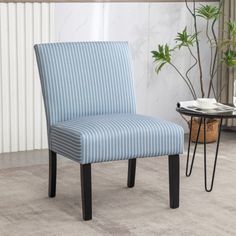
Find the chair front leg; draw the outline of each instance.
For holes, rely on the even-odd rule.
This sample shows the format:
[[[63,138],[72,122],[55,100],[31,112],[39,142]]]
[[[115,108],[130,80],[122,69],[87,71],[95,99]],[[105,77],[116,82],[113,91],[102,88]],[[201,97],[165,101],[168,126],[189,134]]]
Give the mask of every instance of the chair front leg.
[[[51,150],[49,150],[49,181],[48,196],[52,198],[55,197],[56,193],[56,184],[57,168],[57,154]]]
[[[134,187],[135,183],[135,179],[136,165],[136,159],[132,159],[128,160],[128,173],[127,186],[130,188]]]
[[[169,155],[169,190],[170,204],[170,208],[172,208],[174,209],[179,207],[179,177],[180,179],[179,172],[179,155]]]
[[[86,220],[91,220],[92,218],[92,195],[91,176],[91,164],[81,164],[80,166],[81,184],[81,189],[82,203],[83,219]]]

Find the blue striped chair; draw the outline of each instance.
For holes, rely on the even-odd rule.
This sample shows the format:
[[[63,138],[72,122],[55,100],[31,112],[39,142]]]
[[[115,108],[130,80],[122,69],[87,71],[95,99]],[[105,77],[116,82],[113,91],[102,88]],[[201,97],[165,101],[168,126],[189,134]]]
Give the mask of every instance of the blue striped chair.
[[[35,50],[40,77],[46,113],[49,147],[49,197],[56,197],[56,183],[57,153],[80,163],[83,220],[90,220],[92,216],[91,171],[91,163],[120,160],[128,160],[128,187],[133,187],[135,182],[136,158],[150,157],[164,155],[169,155],[169,182],[170,208],[177,208],[179,204],[179,155],[183,150],[183,129],[173,123],[154,118],[136,114],[135,103],[135,98],[128,43],[124,42],[78,42],[74,43],[56,43],[35,45]]]

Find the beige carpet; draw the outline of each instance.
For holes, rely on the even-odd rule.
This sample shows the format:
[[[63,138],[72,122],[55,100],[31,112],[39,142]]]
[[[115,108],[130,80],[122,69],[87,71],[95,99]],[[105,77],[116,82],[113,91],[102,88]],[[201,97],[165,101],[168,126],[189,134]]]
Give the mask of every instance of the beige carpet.
[[[191,236],[198,235],[210,236],[221,235],[236,235],[236,133],[224,133],[218,162],[215,185],[212,193],[205,193],[203,186],[203,162],[202,151],[200,147],[194,168],[193,175],[188,179],[184,175],[186,156],[181,156],[181,197],[180,208],[176,210],[169,209],[168,194],[168,173],[167,158],[163,157],[138,160],[137,169],[136,186],[132,189],[126,189],[127,161],[97,164],[92,166],[93,190],[93,220],[88,222],[82,220],[80,188],[80,172],[79,164],[60,158],[58,165],[57,197],[53,199],[47,198],[47,189],[48,169],[46,152],[34,152],[0,155],[0,235],[20,236],[33,235],[144,235],[172,235],[176,236],[181,235]],[[212,164],[214,145],[210,145],[209,150],[212,154],[208,160]]]

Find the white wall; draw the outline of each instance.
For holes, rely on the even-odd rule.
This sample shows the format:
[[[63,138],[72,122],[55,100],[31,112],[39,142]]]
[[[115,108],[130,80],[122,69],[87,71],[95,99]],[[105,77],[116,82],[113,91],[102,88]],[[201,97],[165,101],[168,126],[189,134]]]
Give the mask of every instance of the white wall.
[[[135,83],[137,100],[137,111],[142,114],[150,115],[163,118],[177,123],[183,126],[187,132],[186,122],[176,113],[175,109],[177,101],[192,99],[186,86],[173,69],[168,66],[162,70],[158,77],[154,71],[154,66],[150,51],[154,49],[158,44],[173,43],[177,32],[183,30],[186,25],[192,31],[192,18],[187,11],[184,3],[78,3],[58,3],[55,7],[55,38],[59,41],[82,41],[105,40],[124,40],[130,42],[133,59]],[[174,63],[184,71],[191,65],[192,61],[190,56],[186,51],[181,53],[174,55]],[[201,47],[203,64],[205,65],[205,71],[209,64],[209,59],[210,55],[207,49],[207,40],[203,37]],[[198,77],[196,71],[192,73],[195,78],[194,87],[199,88]],[[199,30],[204,30],[204,25],[201,21]]]

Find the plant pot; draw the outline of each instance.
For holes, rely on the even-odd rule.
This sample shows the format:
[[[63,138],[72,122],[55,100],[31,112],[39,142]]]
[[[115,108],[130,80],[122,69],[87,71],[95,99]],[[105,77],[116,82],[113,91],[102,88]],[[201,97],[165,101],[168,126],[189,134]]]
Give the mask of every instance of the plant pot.
[[[218,137],[219,125],[219,120],[211,119],[207,121],[206,126],[206,143],[209,143],[216,142]],[[199,124],[200,121],[198,119],[194,118],[192,122],[192,127],[191,140],[192,142],[196,142],[197,140],[197,136],[198,132]],[[200,130],[199,138],[198,142],[200,143],[204,143],[204,125],[202,122]],[[190,127],[190,122],[189,125]]]

